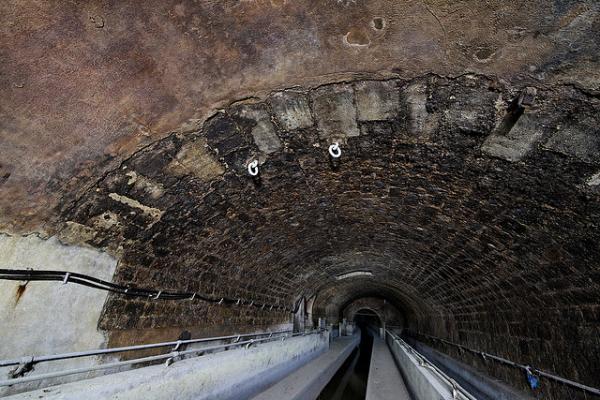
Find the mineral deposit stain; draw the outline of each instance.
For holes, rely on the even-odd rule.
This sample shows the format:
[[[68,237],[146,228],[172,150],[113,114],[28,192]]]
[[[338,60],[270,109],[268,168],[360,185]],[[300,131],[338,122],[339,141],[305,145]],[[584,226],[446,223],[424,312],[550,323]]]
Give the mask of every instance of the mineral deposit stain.
[[[378,31],[384,29],[385,25],[385,21],[381,18],[379,17],[377,17],[372,20],[372,25],[371,23],[372,28]]]
[[[354,46],[367,46],[371,43],[367,33],[363,30],[358,28],[354,28],[348,32],[344,37],[344,41],[347,45]]]
[[[15,306],[17,305],[25,292],[28,282],[25,283],[20,285],[19,285],[16,290],[15,295]]]

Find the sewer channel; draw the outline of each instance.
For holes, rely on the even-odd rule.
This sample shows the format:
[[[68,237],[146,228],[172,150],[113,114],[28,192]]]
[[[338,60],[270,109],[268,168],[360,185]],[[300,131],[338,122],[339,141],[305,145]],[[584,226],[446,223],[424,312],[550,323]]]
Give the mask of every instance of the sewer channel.
[[[317,399],[320,400],[360,400],[365,399],[373,344],[373,332],[380,326],[379,319],[375,314],[362,313],[356,316],[354,321],[356,326],[361,332],[361,341],[359,345],[351,354],[322,391]]]

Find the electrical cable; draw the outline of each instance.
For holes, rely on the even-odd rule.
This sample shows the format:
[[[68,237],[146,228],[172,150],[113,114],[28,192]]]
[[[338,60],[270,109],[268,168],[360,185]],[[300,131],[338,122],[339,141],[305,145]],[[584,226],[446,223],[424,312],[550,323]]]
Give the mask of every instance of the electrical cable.
[[[293,309],[285,306],[258,302],[253,300],[249,301],[237,298],[220,297],[216,298],[196,292],[175,292],[132,287],[120,285],[106,281],[87,275],[65,271],[22,269],[0,269],[0,279],[4,280],[25,281],[58,281],[64,284],[71,283],[77,284],[91,288],[102,290],[130,297],[141,297],[156,300],[199,300],[210,303],[215,303],[229,305],[245,305],[263,310],[270,311],[274,309],[279,311],[283,310],[292,313],[297,313],[300,304],[299,300],[295,305]]]

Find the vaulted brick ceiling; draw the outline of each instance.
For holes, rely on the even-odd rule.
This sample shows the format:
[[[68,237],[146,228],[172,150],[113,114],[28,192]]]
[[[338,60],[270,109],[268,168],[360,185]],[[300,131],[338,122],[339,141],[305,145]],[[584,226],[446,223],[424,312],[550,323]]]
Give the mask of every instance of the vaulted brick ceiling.
[[[600,206],[598,192],[600,166],[599,111],[599,7],[595,1],[531,1],[516,7],[509,2],[319,1],[134,2],[34,3],[2,2],[2,42],[0,146],[0,227],[10,233],[36,232],[105,249],[121,258],[115,280],[124,283],[291,304],[300,296],[316,296],[315,310],[337,312],[358,297],[383,295],[404,312],[412,329],[456,336],[492,351],[518,347],[519,340],[547,337],[557,351],[539,361],[591,382],[600,359],[575,366],[560,355],[600,348],[598,337]],[[113,297],[106,306],[101,327],[107,330],[190,325],[200,317],[213,324],[226,324],[240,314],[214,306],[150,305]],[[246,316],[259,324],[286,319],[284,312]],[[260,180],[249,177],[246,167],[254,158],[260,161]],[[341,144],[342,158],[333,161],[326,150],[335,140]],[[575,319],[577,343],[565,342]],[[506,339],[492,341],[495,332],[505,332]],[[527,333],[539,326],[545,334]],[[370,272],[342,278],[352,272]]]

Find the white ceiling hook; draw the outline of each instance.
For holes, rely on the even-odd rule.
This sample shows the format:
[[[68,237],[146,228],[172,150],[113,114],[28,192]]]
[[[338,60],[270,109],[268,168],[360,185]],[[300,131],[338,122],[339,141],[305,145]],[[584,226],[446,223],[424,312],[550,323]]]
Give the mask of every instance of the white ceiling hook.
[[[259,160],[253,160],[253,161],[249,163],[247,168],[250,175],[254,177],[258,175],[259,174],[258,161]]]
[[[329,153],[331,156],[331,157],[335,159],[341,157],[341,149],[338,142],[335,142],[335,143],[329,146]]]

